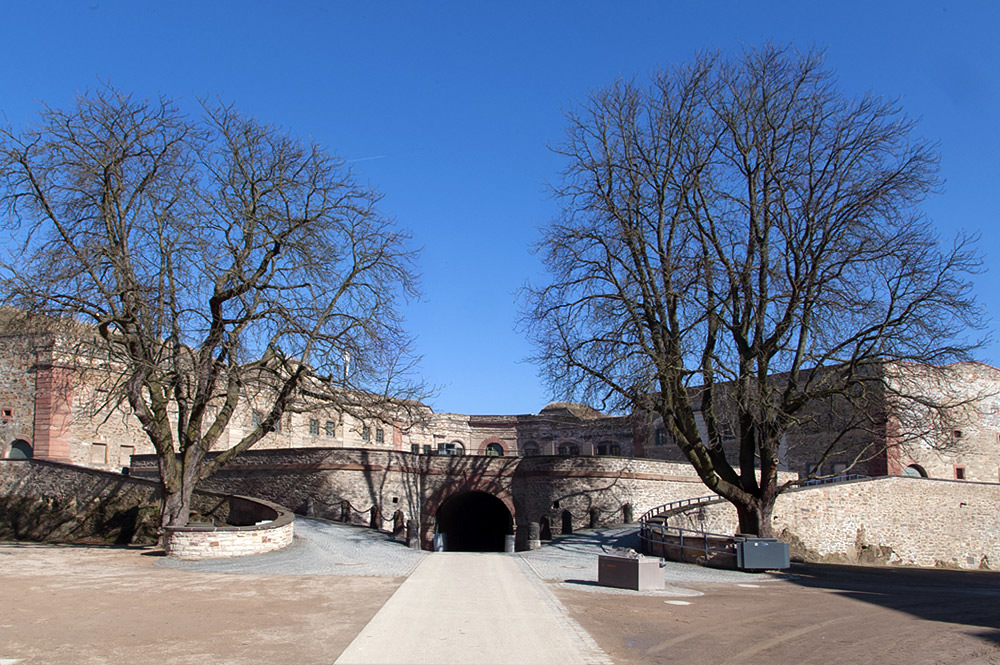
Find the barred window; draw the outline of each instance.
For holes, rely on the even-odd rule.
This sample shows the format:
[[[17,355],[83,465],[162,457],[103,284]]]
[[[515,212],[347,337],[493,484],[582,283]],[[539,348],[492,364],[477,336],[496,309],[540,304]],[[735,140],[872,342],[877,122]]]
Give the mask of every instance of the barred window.
[[[314,436],[319,434],[319,423],[318,419],[309,419],[309,433]]]

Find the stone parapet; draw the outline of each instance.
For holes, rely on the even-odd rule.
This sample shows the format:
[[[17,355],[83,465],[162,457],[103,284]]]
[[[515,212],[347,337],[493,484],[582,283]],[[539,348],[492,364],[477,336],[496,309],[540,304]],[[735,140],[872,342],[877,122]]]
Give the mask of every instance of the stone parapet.
[[[294,530],[294,515],[276,504],[247,497],[230,497],[230,515],[242,520],[256,520],[253,524],[239,525],[192,524],[184,527],[167,527],[164,542],[165,550],[168,555],[187,560],[196,560],[233,557],[264,553],[285,547],[292,543]]]

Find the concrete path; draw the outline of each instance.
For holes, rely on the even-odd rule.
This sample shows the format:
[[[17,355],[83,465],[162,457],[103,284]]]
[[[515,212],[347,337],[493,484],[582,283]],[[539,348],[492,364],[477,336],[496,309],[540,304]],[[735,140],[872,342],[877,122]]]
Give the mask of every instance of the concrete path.
[[[602,665],[611,662],[535,576],[526,576],[511,555],[487,553],[445,553],[428,555],[335,662],[340,665],[477,663],[482,665],[547,664]]]

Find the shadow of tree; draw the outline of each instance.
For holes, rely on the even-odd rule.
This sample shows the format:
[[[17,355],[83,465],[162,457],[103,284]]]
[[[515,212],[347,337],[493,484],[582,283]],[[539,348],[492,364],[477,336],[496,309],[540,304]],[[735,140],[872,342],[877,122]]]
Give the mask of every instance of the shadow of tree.
[[[901,612],[929,621],[951,623],[966,626],[979,627],[984,630],[964,632],[1000,644],[1000,572],[935,569],[871,567],[824,564],[793,564],[789,581],[804,587],[829,590],[853,599]]]

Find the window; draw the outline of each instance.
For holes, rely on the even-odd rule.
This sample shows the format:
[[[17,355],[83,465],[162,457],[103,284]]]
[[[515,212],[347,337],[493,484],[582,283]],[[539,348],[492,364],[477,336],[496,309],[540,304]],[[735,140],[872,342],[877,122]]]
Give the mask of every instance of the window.
[[[597,454],[601,455],[620,456],[621,453],[619,444],[609,443],[600,443],[597,448]]]
[[[0,417],[4,421],[9,421],[13,419],[13,408],[3,408],[0,412]]]
[[[315,436],[319,434],[319,419],[310,419],[309,422],[309,434]]]
[[[378,444],[384,444],[384,430],[381,428],[377,428],[375,431],[375,442]]]
[[[420,445],[418,444],[411,444],[411,453],[415,454],[419,454],[420,452]]]
[[[655,446],[663,446],[668,444],[668,438],[666,430],[662,428],[658,428],[655,433]]]
[[[362,426],[361,437],[364,443],[369,443],[371,436],[371,428],[366,425]]]
[[[964,466],[960,465],[955,465],[954,470],[955,480],[966,480],[966,470]]]
[[[904,475],[910,477],[927,477],[926,471],[919,465],[915,464],[911,464],[904,469]]]
[[[504,450],[502,446],[498,443],[491,443],[486,446],[485,452],[487,456],[496,457],[502,457],[504,454]]]
[[[272,431],[279,434],[282,432],[282,418],[280,418],[275,421],[274,426]]]
[[[423,445],[423,454],[428,455],[432,454],[432,446],[430,445]]]
[[[14,441],[8,454],[8,458],[13,459],[29,459],[33,457],[33,451],[31,445],[27,442],[23,440]]]
[[[91,445],[90,456],[90,463],[95,464],[107,464],[107,445],[102,443],[94,443]]]
[[[525,457],[536,456],[540,455],[540,450],[538,444],[532,441],[525,444],[523,448],[523,454]]]
[[[962,438],[963,434],[962,430],[953,430],[952,435],[955,440],[957,440]]]
[[[258,410],[252,410],[252,426],[257,427],[261,426],[263,418],[263,414]]]
[[[569,443],[567,444],[561,444],[558,448],[558,455],[580,455],[580,449],[578,445],[573,443]]]
[[[331,420],[327,420],[325,424],[325,435],[330,438],[335,437],[335,422]]]
[[[464,454],[464,448],[460,442],[451,442],[449,443],[439,443],[437,451],[438,455],[452,455],[459,456]]]

